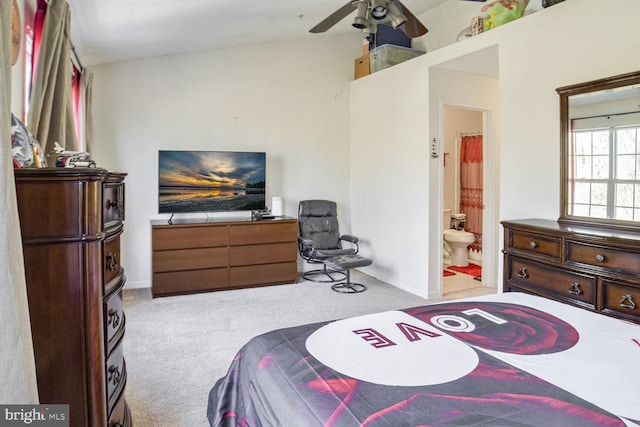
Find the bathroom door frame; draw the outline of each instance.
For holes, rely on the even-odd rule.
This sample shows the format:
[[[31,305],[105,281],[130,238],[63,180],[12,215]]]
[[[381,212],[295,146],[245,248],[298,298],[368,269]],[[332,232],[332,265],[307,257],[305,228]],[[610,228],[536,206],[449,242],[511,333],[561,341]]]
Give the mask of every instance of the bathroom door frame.
[[[438,140],[440,156],[444,156],[443,149],[444,127],[444,107],[482,112],[483,152],[483,245],[481,257],[483,270],[482,275],[482,287],[498,288],[498,269],[499,229],[498,204],[499,198],[498,173],[498,141],[495,136],[496,122],[496,115],[495,106],[479,104],[457,100],[440,99],[438,109]],[[439,188],[431,194],[437,193],[439,219],[432,223],[437,223],[438,227],[431,235],[437,237],[439,267],[437,277],[437,296],[442,296],[443,290],[443,232],[436,232],[443,229],[442,219],[444,206],[444,162],[438,161],[438,178],[434,184]],[[430,290],[429,295],[435,295]]]

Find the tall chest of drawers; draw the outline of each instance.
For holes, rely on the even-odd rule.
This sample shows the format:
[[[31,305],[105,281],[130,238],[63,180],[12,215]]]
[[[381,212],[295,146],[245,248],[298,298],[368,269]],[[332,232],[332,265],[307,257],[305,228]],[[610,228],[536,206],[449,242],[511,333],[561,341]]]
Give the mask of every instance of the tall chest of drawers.
[[[123,231],[124,213],[124,179],[126,174],[97,168],[51,169],[15,169],[15,180],[22,239],[27,289],[39,395],[41,403],[69,404],[70,426],[131,426],[131,416],[124,398],[124,389],[127,376],[122,346],[125,324],[121,291],[125,283],[124,270],[120,263],[120,238]]]
[[[640,323],[640,236],[636,234],[588,227],[567,226],[551,220],[535,219],[502,221],[504,229],[504,291],[522,291],[541,295],[604,314]]]

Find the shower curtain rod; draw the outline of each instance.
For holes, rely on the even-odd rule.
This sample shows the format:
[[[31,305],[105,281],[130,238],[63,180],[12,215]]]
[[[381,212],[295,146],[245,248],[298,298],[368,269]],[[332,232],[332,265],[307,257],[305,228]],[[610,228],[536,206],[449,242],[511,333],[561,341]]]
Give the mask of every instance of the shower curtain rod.
[[[479,132],[466,132],[468,133],[459,132],[458,134],[460,137],[465,136],[482,136],[482,132],[481,131]]]

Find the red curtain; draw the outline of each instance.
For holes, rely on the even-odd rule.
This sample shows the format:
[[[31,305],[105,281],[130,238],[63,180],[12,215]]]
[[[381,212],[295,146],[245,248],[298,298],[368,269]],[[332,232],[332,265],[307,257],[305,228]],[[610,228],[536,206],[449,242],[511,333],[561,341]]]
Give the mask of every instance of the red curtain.
[[[461,188],[460,205],[460,209],[462,213],[466,214],[466,219],[465,230],[474,234],[475,240],[468,248],[477,251],[482,251],[482,227],[483,205],[483,139],[482,135],[470,135],[461,137],[460,160],[460,184]]]
[[[80,127],[82,123],[81,115],[80,111],[81,93],[81,71],[74,65],[72,65],[72,100],[73,114],[76,137],[80,142],[81,136]]]
[[[33,42],[33,51],[31,59],[31,72],[29,90],[29,95],[27,99],[30,99],[31,89],[32,88],[35,76],[36,67],[38,60],[42,35],[47,7],[47,4],[45,0],[38,0],[37,5],[37,9],[35,13],[34,19]]]

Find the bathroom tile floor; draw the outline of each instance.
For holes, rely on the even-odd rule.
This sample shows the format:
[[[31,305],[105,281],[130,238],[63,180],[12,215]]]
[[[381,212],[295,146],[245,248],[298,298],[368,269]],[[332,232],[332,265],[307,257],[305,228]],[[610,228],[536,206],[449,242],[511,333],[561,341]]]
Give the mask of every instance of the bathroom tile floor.
[[[454,292],[458,292],[463,290],[467,290],[475,288],[481,288],[482,284],[480,280],[475,280],[473,276],[455,271],[455,275],[447,276],[443,277],[443,296]],[[474,263],[478,263],[477,261],[473,261]]]

